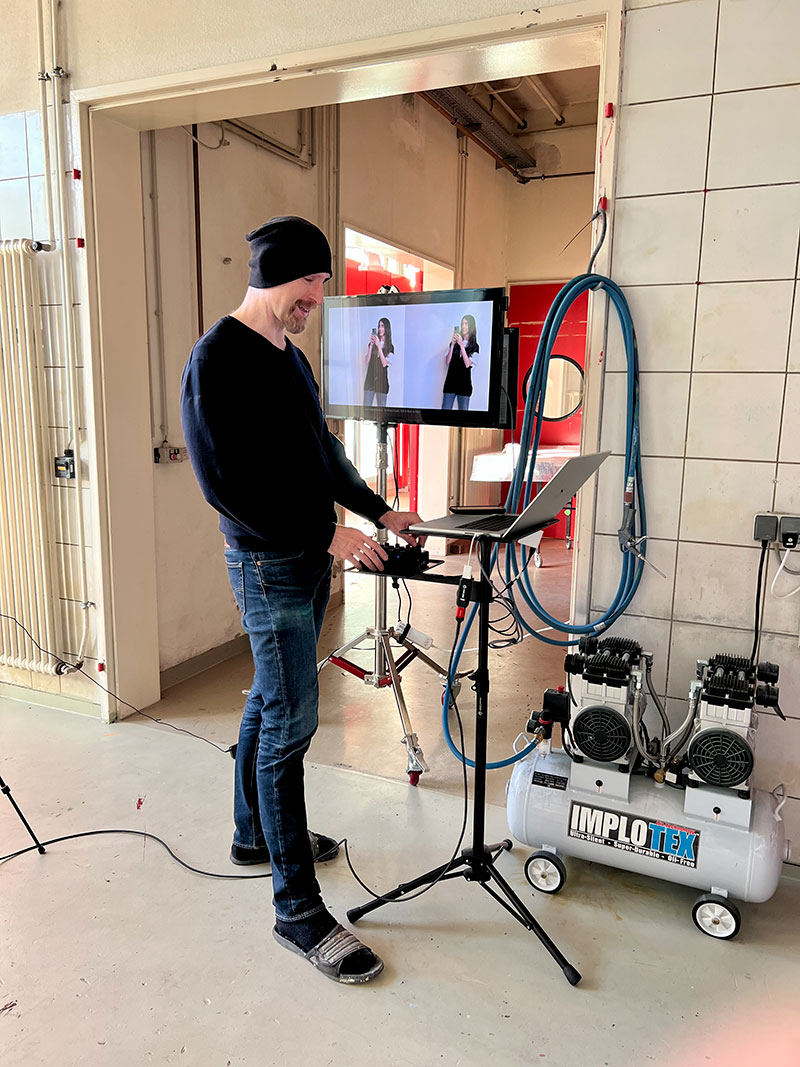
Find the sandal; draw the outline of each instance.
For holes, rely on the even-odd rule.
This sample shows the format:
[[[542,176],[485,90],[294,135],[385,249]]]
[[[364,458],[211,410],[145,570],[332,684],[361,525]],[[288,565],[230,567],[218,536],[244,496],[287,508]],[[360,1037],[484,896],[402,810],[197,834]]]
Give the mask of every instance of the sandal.
[[[335,858],[341,850],[336,839],[308,830],[314,863],[327,862]],[[270,862],[269,849],[265,846],[258,848],[243,847],[233,843],[231,847],[230,859],[233,864],[241,866],[248,866],[264,864]]]
[[[338,923],[332,931],[310,950],[306,951],[290,939],[279,932],[277,927],[273,928],[273,935],[276,941],[293,952],[306,958],[324,975],[337,982],[347,984],[363,984],[378,976],[384,968],[384,962],[354,935]],[[354,974],[341,973],[342,962],[363,949],[369,953],[374,962],[362,972]]]

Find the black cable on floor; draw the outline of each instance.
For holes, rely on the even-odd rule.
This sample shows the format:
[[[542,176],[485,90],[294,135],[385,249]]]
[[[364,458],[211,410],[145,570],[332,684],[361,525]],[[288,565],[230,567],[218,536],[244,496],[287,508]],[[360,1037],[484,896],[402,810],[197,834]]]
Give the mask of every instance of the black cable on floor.
[[[223,880],[243,880],[272,878],[272,871],[259,874],[224,874],[206,871],[188,864],[177,855],[163,839],[149,832],[130,829],[101,829],[56,837],[39,843],[44,847],[66,841],[89,837],[118,834],[139,837],[152,840],[160,844],[175,862],[190,872],[205,877]],[[381,895],[372,890],[357,873],[350,856],[348,839],[346,837],[337,842],[336,848],[343,846],[347,865],[356,882],[373,898],[388,903],[401,903],[415,899],[432,889],[447,872],[446,867],[437,879],[414,894],[398,899],[392,899]],[[462,763],[464,795],[463,817],[458,840],[449,862],[453,864],[459,853],[466,833],[469,797],[466,765]],[[34,844],[0,857],[0,865],[25,854],[39,850],[39,845]],[[458,722],[461,750],[465,747],[463,723],[455,698],[451,698]],[[448,674],[452,668],[452,662],[461,626],[459,621],[451,651]],[[335,851],[332,847],[328,852],[316,857],[318,862]]]
[[[39,651],[55,660],[57,664],[72,668],[75,672],[80,673],[99,688],[122,704],[130,708],[136,713],[157,723],[205,742],[224,754],[231,752],[233,745],[224,748],[203,736],[148,714],[135,707],[104,686],[84,670],[80,664],[69,664],[59,656],[39,644],[27,628],[17,619],[13,616],[0,612],[0,618],[5,618],[14,623],[24,632]]]
[[[155,841],[161,845],[178,864],[193,873],[206,877],[229,880],[240,880],[272,878],[271,872],[257,875],[233,874],[223,874],[210,872],[194,867],[183,860],[158,836],[148,832],[130,829],[101,829],[62,836],[40,842],[43,847],[66,841],[86,837],[117,834],[136,836]],[[32,851],[38,851],[38,845],[33,845],[4,856],[0,857],[0,863],[6,862]]]

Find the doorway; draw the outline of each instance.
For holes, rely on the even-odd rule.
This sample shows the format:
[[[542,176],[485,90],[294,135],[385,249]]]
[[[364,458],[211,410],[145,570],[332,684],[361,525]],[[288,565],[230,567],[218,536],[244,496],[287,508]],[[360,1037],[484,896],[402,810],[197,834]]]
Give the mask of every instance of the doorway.
[[[443,85],[477,84],[487,78],[494,91],[501,82],[532,72],[576,69],[599,64],[607,95],[615,97],[619,73],[619,6],[589,2],[561,7],[557,15],[543,15],[535,25],[516,15],[448,28],[419,40],[415,34],[370,48],[360,44],[357,61],[346,48],[327,50],[323,70],[314,56],[293,57],[297,72],[269,79],[253,65],[252,75],[219,73],[204,86],[202,72],[189,93],[157,84],[119,90],[74,93],[87,177],[84,188],[92,313],[90,320],[95,377],[104,384],[95,401],[99,439],[109,443],[96,457],[101,476],[98,493],[103,535],[103,635],[110,686],[144,707],[158,698],[159,653],[157,635],[156,560],[152,549],[154,522],[151,457],[141,457],[139,443],[150,421],[147,368],[142,366],[141,353],[146,350],[144,252],[138,204],[141,200],[139,131],[199,121],[214,121],[228,115],[253,115],[267,104],[273,113],[372,96],[418,92]],[[325,118],[320,158],[327,156],[331,177],[317,191],[317,218],[329,228],[342,207],[334,156],[337,150],[335,115]],[[606,143],[603,172],[594,182],[610,193],[613,136]],[[486,265],[486,247],[469,262],[461,249],[455,273]],[[583,427],[596,422],[596,405],[586,402]],[[121,264],[115,250],[122,245],[131,252]],[[521,276],[509,264],[502,281]],[[338,248],[338,271],[342,271],[343,249]],[[482,188],[473,186],[473,194],[480,198]],[[590,333],[599,327],[592,319]]]

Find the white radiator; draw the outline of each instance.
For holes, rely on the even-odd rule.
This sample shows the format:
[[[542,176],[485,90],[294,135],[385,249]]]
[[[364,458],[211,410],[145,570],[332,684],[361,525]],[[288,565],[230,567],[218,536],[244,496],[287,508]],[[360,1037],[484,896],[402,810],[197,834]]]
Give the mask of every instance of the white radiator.
[[[0,613],[20,620],[40,645],[55,652],[63,648],[55,578],[54,543],[49,515],[50,456],[48,448],[38,276],[34,263],[37,253],[30,240],[0,241],[0,474]],[[56,674],[56,660],[39,651],[23,630],[8,618],[0,617],[0,665],[47,674]]]

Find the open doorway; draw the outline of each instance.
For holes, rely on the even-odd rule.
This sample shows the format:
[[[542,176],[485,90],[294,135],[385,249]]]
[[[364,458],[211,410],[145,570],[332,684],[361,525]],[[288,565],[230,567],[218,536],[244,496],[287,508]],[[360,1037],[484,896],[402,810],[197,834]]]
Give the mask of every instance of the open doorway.
[[[582,269],[588,256],[589,231],[563,250],[592,214],[599,65],[537,76],[453,87],[446,94],[408,94],[341,105],[336,109],[340,207],[331,236],[342,252],[334,290],[352,296],[390,286],[407,291],[510,283],[509,324],[520,329],[519,417],[521,421],[525,375],[533,360],[540,325],[561,279]],[[145,209],[153,455],[182,444],[178,411],[180,372],[197,335],[239,304],[246,276],[247,247],[242,236],[261,219],[277,212],[316,217],[330,167],[320,137],[328,109],[299,110],[147,132],[142,135],[142,176]],[[160,462],[153,465],[161,686],[166,687],[244,650],[238,615],[218,560],[219,538],[215,517],[200,496],[189,463]],[[391,500],[427,515],[442,514],[452,503],[501,503],[507,488],[503,474],[485,472],[487,462],[513,447],[512,434],[491,430],[456,431],[441,427],[400,427],[392,437]],[[569,614],[574,516],[564,517],[536,558],[544,565],[536,579],[543,599],[558,618]],[[549,451],[540,471],[542,483],[557,470],[560,455],[579,450],[582,412],[579,399],[566,419],[549,423],[541,445]],[[367,481],[375,481],[375,424],[349,421],[343,427],[348,454]],[[502,165],[484,142],[464,133],[464,105],[484,115],[484,131],[519,146],[516,161]],[[586,346],[586,302],[561,330],[571,368],[580,375]],[[365,162],[391,141],[391,174],[378,182]],[[315,368],[319,366],[319,321],[304,333],[301,344]],[[547,396],[575,400],[575,382],[555,375]],[[186,583],[183,568],[188,564],[203,583]],[[270,456],[264,459],[265,488],[269,485]]]
[[[208,563],[217,547],[209,542],[171,565],[147,555],[148,525],[156,519],[151,470],[130,462],[150,405],[141,366],[144,289],[138,255],[143,246],[135,205],[142,184],[122,163],[142,154],[137,128],[171,136],[185,180],[174,185],[181,227],[193,202],[191,153],[195,153],[203,170],[217,171],[217,220],[205,221],[199,244],[192,226],[161,244],[184,258],[186,269],[168,277],[197,275],[196,250],[202,248],[204,286],[210,291],[202,312],[209,323],[235,305],[241,291],[231,280],[242,273],[242,238],[255,216],[270,215],[270,204],[317,219],[335,238],[340,286],[343,281],[343,218],[361,232],[378,234],[397,247],[413,248],[433,260],[453,261],[455,286],[564,278],[584,268],[585,252],[576,241],[556,267],[539,263],[531,270],[525,258],[530,249],[561,248],[586,220],[593,202],[591,179],[562,176],[570,154],[560,149],[557,167],[543,180],[520,185],[469,137],[458,138],[452,122],[420,95],[437,86],[478,87],[487,78],[492,96],[529,70],[538,75],[601,65],[604,93],[617,94],[619,12],[599,3],[564,8],[555,19],[545,15],[531,23],[516,16],[442,30],[424,42],[397,38],[393,50],[362,51],[358,71],[380,70],[380,83],[372,82],[375,99],[343,48],[325,54],[325,74],[309,78],[317,69],[313,56],[302,58],[296,77],[263,77],[263,91],[253,91],[255,70],[248,82],[216,72],[208,98],[194,86],[189,107],[180,90],[163,94],[153,82],[143,93],[90,91],[76,95],[87,169],[86,198],[90,253],[103,315],[93,314],[90,324],[98,352],[115,350],[115,359],[95,368],[105,373],[101,422],[114,440],[105,487],[98,502],[104,538],[105,643],[109,650],[109,676],[143,707],[157,698],[161,624],[153,638],[159,597],[156,578],[183,564]],[[292,170],[240,186],[221,163],[227,153],[260,147],[210,121],[190,122],[240,114],[238,122],[262,132],[271,122],[283,125],[267,134],[292,149],[301,142],[290,134],[298,111],[311,108],[317,128],[316,165],[305,169],[284,153],[280,162]],[[348,113],[383,103],[407,111],[389,161],[401,150],[415,157],[417,167],[375,166],[371,177],[362,151],[350,164],[363,176],[360,183],[347,174],[347,160],[340,156]],[[236,613],[215,613],[205,583],[197,582],[198,601],[180,603],[164,631],[179,635],[200,611],[216,619],[236,640]],[[559,215],[542,193],[583,180],[590,191],[582,204],[563,194],[569,210]],[[443,124],[442,150],[425,151],[421,128],[432,119]],[[182,329],[195,336],[198,304],[191,290],[181,305]],[[602,189],[611,192],[612,127],[605,129]],[[471,444],[459,441],[446,462],[461,448],[460,475],[471,482]],[[503,183],[530,196],[524,215],[507,210],[514,195]],[[121,241],[133,249],[122,278],[114,251]],[[265,123],[251,121],[256,101],[269,106]],[[598,405],[590,390],[589,433],[594,432]],[[214,204],[214,194],[200,176],[200,196]],[[185,464],[162,472],[172,478],[189,474]],[[380,144],[387,145],[385,120],[379,119]],[[110,468],[124,455],[124,477]],[[177,542],[167,520],[162,539]],[[364,180],[375,185],[374,195],[363,196]],[[398,210],[399,193],[413,209]],[[488,100],[487,111],[506,110]],[[363,109],[355,126],[364,132]],[[181,364],[189,349],[179,347]],[[436,253],[443,242],[450,254]],[[362,218],[366,205],[374,217]],[[171,498],[174,484],[161,494]]]
[[[526,380],[546,312],[562,281],[586,268],[592,234],[580,231],[594,210],[599,65],[540,74],[534,90],[520,77],[452,87],[446,99],[410,93],[341,105],[146,132],[142,136],[154,448],[174,431],[181,446],[177,408],[180,371],[197,334],[237,305],[241,295],[248,251],[242,234],[269,214],[290,212],[317,218],[335,157],[339,178],[338,209],[329,232],[340,256],[332,290],[349,296],[377,292],[385,285],[408,291],[500,284],[510,295],[508,322],[521,331],[517,407],[521,422]],[[250,659],[221,566],[215,517],[200,496],[188,463],[154,465],[161,684],[166,693],[158,714],[173,718],[183,708],[198,727],[204,720],[189,713],[200,689],[211,705],[234,695],[224,716],[235,727],[238,693],[249,684]],[[497,461],[513,453],[516,435],[499,431],[456,431],[443,427],[401,427],[393,434],[388,501],[432,516],[463,500],[496,504],[504,500],[508,475],[496,471]],[[396,721],[390,697],[328,671],[321,682],[354,721],[344,733],[322,721],[325,748],[333,761],[383,774]],[[588,306],[585,302],[569,316],[560,337],[563,365],[554,360],[548,392],[541,483],[557,470],[560,455],[580,448]],[[563,518],[537,554],[542,564],[532,578],[537,595],[556,617],[569,617],[575,525],[573,513]],[[360,630],[373,614],[371,581],[355,575],[347,578],[345,612],[331,614],[324,639],[331,648]],[[442,113],[457,98],[484,112],[486,128],[503,132],[520,150],[512,170],[461,128],[463,115]],[[424,673],[411,680],[409,692],[415,726],[429,751],[438,745],[437,700]],[[368,482],[375,479],[376,428],[370,422],[346,422],[340,427],[349,456]],[[440,620],[450,617],[445,597],[430,588],[414,598],[414,624],[443,646],[448,638]],[[518,673],[531,695],[548,680],[562,652],[545,648],[519,658]],[[391,140],[391,173],[378,182],[364,161]],[[319,367],[319,322],[299,340],[315,368]],[[498,717],[498,744],[510,743],[518,723],[505,715]],[[458,768],[442,758],[437,773],[445,785]],[[321,134],[334,127],[335,152]],[[397,606],[404,619],[412,604],[403,597]],[[187,563],[198,580],[185,582]],[[269,457],[265,457],[265,488],[269,483]],[[403,773],[399,757],[388,770]]]

